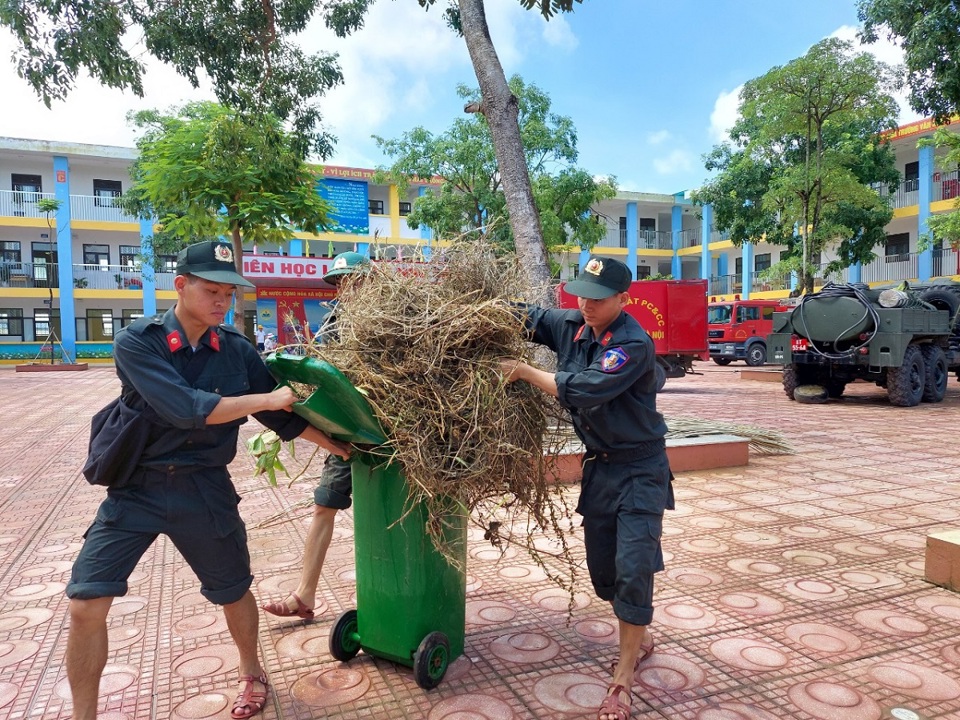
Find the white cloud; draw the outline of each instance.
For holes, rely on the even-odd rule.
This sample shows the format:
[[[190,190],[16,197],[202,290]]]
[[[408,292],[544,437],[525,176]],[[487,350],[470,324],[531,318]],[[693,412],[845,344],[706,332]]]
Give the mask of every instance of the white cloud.
[[[145,98],[138,98],[132,92],[106,88],[85,74],[78,79],[75,87],[64,101],[54,102],[49,111],[23,79],[18,77],[10,58],[15,46],[13,35],[4,30],[0,34],[0,64],[6,64],[0,74],[0,94],[9,108],[16,108],[16,112],[6,112],[0,115],[0,136],[132,147],[135,142],[135,133],[126,121],[127,111],[151,108],[166,109],[192,100],[213,99],[208,86],[194,89],[172,69],[151,58],[146,59],[147,71],[144,80]]]
[[[867,44],[861,43],[857,36],[858,28],[851,26],[841,26],[829,36],[854,43],[854,51],[871,53],[880,61],[891,66],[897,66],[903,64],[903,51],[899,46],[882,36],[875,43]],[[909,90],[905,89],[898,92],[892,93],[900,109],[898,120],[900,124],[905,124],[924,117],[913,111],[909,104],[908,99]]]
[[[579,45],[579,41],[573,32],[566,20],[562,15],[556,15],[549,21],[544,21],[543,37],[547,44],[553,47],[559,48],[568,52],[573,50]]]
[[[652,163],[655,171],[661,175],[671,175],[691,171],[694,167],[694,156],[688,151],[680,149],[675,149],[666,156],[654,159]]]
[[[721,91],[716,100],[710,118],[709,135],[712,141],[719,143],[728,138],[728,132],[738,119],[739,115],[739,98],[743,85],[741,84],[729,92]]]
[[[660,145],[673,137],[669,130],[662,130],[655,131],[649,134],[646,139],[648,144],[656,146],[656,145]]]

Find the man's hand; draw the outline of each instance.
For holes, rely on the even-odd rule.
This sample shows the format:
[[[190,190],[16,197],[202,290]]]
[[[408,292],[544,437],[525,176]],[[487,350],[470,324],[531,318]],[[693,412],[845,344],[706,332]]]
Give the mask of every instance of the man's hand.
[[[524,368],[528,366],[519,360],[507,358],[502,358],[499,360],[500,368],[500,372],[504,379],[509,383],[522,379],[522,375]]]
[[[272,411],[283,410],[292,413],[292,405],[299,399],[295,392],[288,386],[281,386],[266,395],[266,400],[267,406],[263,409]]]

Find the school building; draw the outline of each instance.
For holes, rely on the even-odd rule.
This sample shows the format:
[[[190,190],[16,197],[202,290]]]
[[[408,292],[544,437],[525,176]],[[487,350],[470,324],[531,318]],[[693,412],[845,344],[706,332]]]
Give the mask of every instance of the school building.
[[[0,137],[0,363],[34,362],[64,353],[73,362],[109,361],[115,331],[142,315],[165,311],[177,301],[173,285],[175,256],[160,256],[158,272],[139,261],[149,251],[154,223],[128,215],[113,201],[130,187],[129,168],[135,157],[135,149]],[[318,323],[324,301],[333,296],[333,288],[320,281],[334,255],[353,249],[377,259],[428,259],[445,245],[426,228],[411,229],[405,221],[416,198],[429,190],[431,182],[411,183],[401,195],[396,186],[375,184],[373,170],[328,166],[318,169],[318,191],[335,207],[330,230],[319,235],[300,233],[281,247],[244,247],[244,273],[257,287],[246,294],[248,333],[259,323],[285,339]],[[795,285],[795,277],[769,278],[761,273],[779,260],[782,248],[762,242],[736,247],[713,228],[711,208],[693,206],[688,193],[666,194],[623,191],[594,208],[608,232],[593,252],[622,258],[638,277],[707,278],[711,296],[782,297]],[[917,139],[933,134],[933,122],[926,120],[903,126],[890,135],[903,181],[889,197],[895,213],[877,259],[868,265],[856,265],[827,278],[828,251],[819,260],[818,281],[882,283],[901,280],[960,279],[958,251],[936,245],[919,250],[930,215],[952,210],[960,193],[958,170],[940,168],[933,148],[917,148]],[[559,280],[575,277],[589,253],[581,252],[553,258],[560,266]]]

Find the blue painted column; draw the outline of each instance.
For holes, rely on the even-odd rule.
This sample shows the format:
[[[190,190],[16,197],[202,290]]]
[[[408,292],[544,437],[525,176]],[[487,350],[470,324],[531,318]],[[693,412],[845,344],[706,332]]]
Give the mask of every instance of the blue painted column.
[[[679,205],[674,205],[671,210],[671,234],[673,255],[671,261],[671,273],[674,279],[681,279],[682,271],[682,265],[679,253],[681,246],[682,218],[682,207]]]
[[[142,300],[144,315],[149,316],[157,314],[156,280],[153,265],[154,252],[153,247],[154,230],[153,225],[153,219],[140,219],[141,253],[144,259],[142,267],[143,296]]]
[[[726,252],[722,252],[718,254],[717,275],[721,277],[729,275],[728,262],[728,256]]]
[[[934,147],[920,147],[919,152],[919,187],[918,200],[919,204],[918,229],[918,239],[927,236],[929,232],[928,222],[931,215],[930,207],[933,195]],[[918,258],[918,278],[921,282],[928,281],[932,274],[933,266],[932,243],[927,243],[927,247],[920,254]]]
[[[862,282],[862,264],[858,262],[850,266],[848,270],[848,282],[852,284]]]
[[[356,252],[357,252],[369,258],[370,256],[370,242],[356,242]]]
[[[584,250],[582,249],[579,255],[579,271],[582,272],[585,266],[589,260],[591,254],[590,251]]]
[[[293,257],[304,257],[304,243],[303,239],[293,238],[288,241],[288,247],[289,249],[288,256]]]
[[[752,288],[752,276],[754,263],[753,256],[754,246],[749,242],[745,242],[742,247],[742,265],[743,273],[741,295],[742,299],[749,299]]]
[[[428,261],[432,258],[432,242],[434,238],[434,234],[432,229],[421,223],[420,228],[420,237],[424,242],[422,251],[425,260]],[[427,187],[421,186],[418,190],[418,196],[423,197],[427,192]]]
[[[60,339],[63,349],[71,362],[75,362],[77,337],[76,328],[76,307],[74,295],[71,216],[70,197],[70,171],[68,159],[62,156],[54,156],[54,189],[55,199],[61,203],[56,215],[56,243],[57,247],[60,324],[61,328]],[[68,361],[65,356],[64,362]]]
[[[636,202],[628,202],[626,205],[626,229],[627,251],[626,264],[630,268],[633,279],[636,280],[637,262],[638,226],[638,214]]]
[[[711,274],[711,254],[709,248],[710,241],[713,224],[713,212],[712,205],[707,204],[702,207],[701,234],[702,251],[701,254],[701,268],[700,277],[709,281]]]

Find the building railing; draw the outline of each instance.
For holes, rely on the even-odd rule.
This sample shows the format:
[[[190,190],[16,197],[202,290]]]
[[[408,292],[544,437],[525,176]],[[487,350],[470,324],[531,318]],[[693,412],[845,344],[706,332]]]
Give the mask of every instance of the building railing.
[[[697,228],[685,230],[680,232],[680,244],[682,248],[701,246],[701,230]]]
[[[0,286],[7,287],[40,288],[59,287],[58,274],[58,265],[54,263],[26,262],[16,262],[0,261]]]
[[[111,222],[136,222],[138,218],[129,214],[116,203],[117,198],[109,196],[94,196],[70,195],[71,220],[85,220]]]
[[[73,266],[73,282],[76,289],[117,290],[142,290],[143,284],[142,272],[139,267],[114,265],[87,265],[82,264]]]
[[[45,199],[54,199],[54,194],[50,193],[27,192],[21,191],[7,191],[0,191],[0,216],[14,217],[47,218],[47,214],[37,209],[37,201]],[[55,226],[55,214],[51,213],[51,220]]]
[[[955,171],[943,173],[939,172],[934,174],[934,178],[933,201],[948,200],[954,199],[960,197],[960,171]]]
[[[639,230],[637,236],[637,250],[659,249],[672,250],[672,235],[671,231]],[[597,248],[617,248],[626,249],[628,246],[626,229],[612,229],[607,231],[605,237],[597,244]]]
[[[880,256],[870,263],[863,266],[861,272],[861,280],[866,283],[886,281],[906,280],[919,277],[919,253],[905,253],[903,254]],[[942,251],[939,251],[941,255],[942,261]]]

